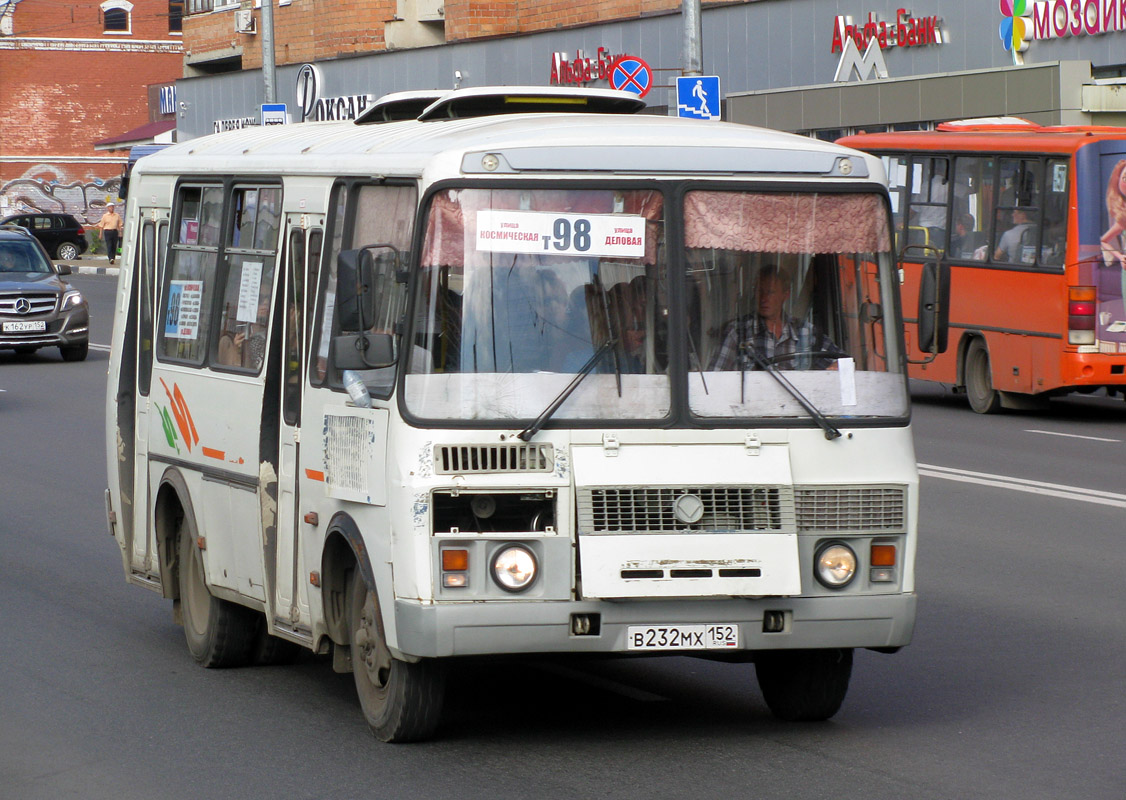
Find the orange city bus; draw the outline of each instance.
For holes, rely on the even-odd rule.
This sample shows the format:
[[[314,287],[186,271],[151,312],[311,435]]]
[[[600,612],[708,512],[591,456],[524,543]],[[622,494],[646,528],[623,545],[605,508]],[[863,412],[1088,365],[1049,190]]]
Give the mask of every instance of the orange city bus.
[[[1045,127],[1014,117],[941,123],[936,131],[862,134],[843,138],[838,143],[880,155],[888,172],[901,274],[910,377],[943,382],[966,394],[971,408],[980,413],[1041,406],[1049,397],[1073,391],[1126,393],[1126,129],[1102,127]],[[926,334],[913,317],[925,264],[937,262],[949,268],[949,347],[925,347]]]

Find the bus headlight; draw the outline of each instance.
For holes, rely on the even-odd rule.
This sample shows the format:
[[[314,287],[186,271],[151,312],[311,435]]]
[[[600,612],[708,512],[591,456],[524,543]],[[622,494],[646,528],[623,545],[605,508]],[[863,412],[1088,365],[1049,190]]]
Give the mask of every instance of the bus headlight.
[[[492,561],[492,574],[494,580],[500,588],[510,592],[519,592],[525,590],[534,582],[537,572],[537,563],[534,555],[529,549],[521,545],[509,545],[498,550]]]
[[[828,588],[837,589],[848,585],[855,576],[857,568],[857,558],[854,551],[846,544],[839,542],[829,542],[821,547],[817,552],[815,558],[815,575],[820,582]]]

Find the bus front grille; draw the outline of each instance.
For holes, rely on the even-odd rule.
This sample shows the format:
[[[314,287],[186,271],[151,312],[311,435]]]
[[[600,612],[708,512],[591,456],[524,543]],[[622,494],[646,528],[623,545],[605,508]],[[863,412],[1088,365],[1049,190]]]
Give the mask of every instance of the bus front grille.
[[[790,532],[795,531],[795,521],[792,490],[788,487],[756,486],[724,487],[604,487],[580,489],[578,493],[578,520],[580,533],[588,534],[702,532],[753,532],[757,531]],[[698,498],[700,511],[697,521],[684,521],[685,512],[678,515],[678,500],[686,495]]]
[[[877,531],[900,532],[906,529],[906,489],[901,486],[824,486],[820,487],[795,487],[795,494],[798,529],[810,531]]]
[[[554,449],[551,443],[518,444],[461,445],[439,445],[434,448],[435,474],[472,474],[518,472],[552,472],[554,468]]]

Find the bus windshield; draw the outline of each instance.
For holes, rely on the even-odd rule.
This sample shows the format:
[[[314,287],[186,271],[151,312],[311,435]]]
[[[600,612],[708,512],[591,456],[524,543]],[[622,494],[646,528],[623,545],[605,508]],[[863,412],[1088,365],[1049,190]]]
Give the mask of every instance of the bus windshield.
[[[594,371],[560,408],[557,417],[577,419],[660,419],[671,411],[667,355],[667,307],[667,276],[663,195],[655,189],[466,189],[443,190],[432,199],[421,260],[421,300],[416,320],[415,347],[422,341],[433,357],[414,360],[406,385],[407,406],[420,417],[506,420],[536,417],[567,385],[600,347],[612,340]]]
[[[875,194],[761,193],[723,191],[692,191],[684,199],[690,411],[704,418],[790,417],[805,416],[800,400],[769,372],[785,372],[785,380],[823,414],[842,417],[903,415],[907,407],[895,326],[884,324],[895,303],[886,206]]]
[[[705,418],[809,417],[798,400],[767,373],[779,370],[824,413],[839,416],[899,416],[906,413],[906,392],[894,326],[883,326],[883,310],[894,305],[887,204],[876,194],[761,193],[743,190],[689,191],[676,215],[666,215],[666,194],[654,188],[503,189],[444,188],[431,201],[420,259],[419,292],[405,398],[409,411],[424,419],[501,421],[534,418],[559,396],[596,352],[602,355],[553,416],[559,420],[665,419],[673,413],[672,376],[688,374],[690,413]],[[686,287],[684,347],[670,347],[671,319],[681,305],[670,301],[670,285]],[[684,259],[670,260],[665,242],[672,224],[686,245]]]

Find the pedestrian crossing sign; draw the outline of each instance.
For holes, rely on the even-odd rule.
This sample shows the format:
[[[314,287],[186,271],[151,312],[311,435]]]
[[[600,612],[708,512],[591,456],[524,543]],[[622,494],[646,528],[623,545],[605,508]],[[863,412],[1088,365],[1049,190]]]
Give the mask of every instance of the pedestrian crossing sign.
[[[681,76],[676,78],[677,98],[677,117],[709,120],[720,120],[721,116],[720,76]]]

